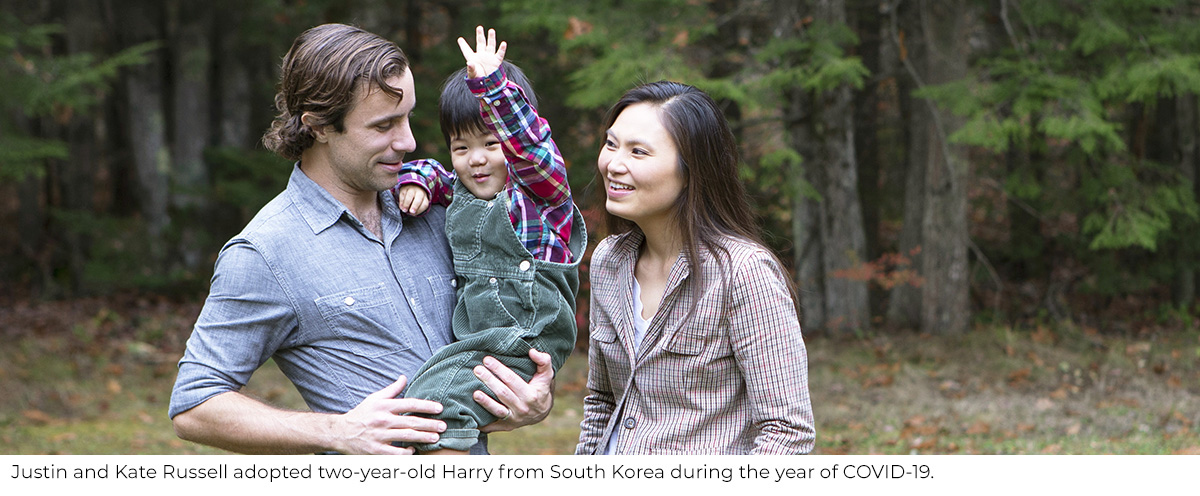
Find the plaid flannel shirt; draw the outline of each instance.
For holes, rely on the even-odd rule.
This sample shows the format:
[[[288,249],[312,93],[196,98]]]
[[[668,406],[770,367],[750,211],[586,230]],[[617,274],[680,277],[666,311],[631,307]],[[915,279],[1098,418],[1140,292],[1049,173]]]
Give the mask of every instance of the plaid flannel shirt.
[[[480,102],[481,115],[487,128],[500,139],[509,172],[509,179],[505,189],[508,196],[509,216],[519,240],[535,258],[558,263],[570,263],[573,257],[568,247],[571,233],[573,204],[564,161],[551,135],[551,127],[528,102],[519,86],[509,80],[499,68],[487,77],[467,79],[468,86]],[[408,184],[422,185],[429,194],[431,203],[448,205],[452,199],[456,174],[433,159],[424,159],[406,163],[395,188]]]

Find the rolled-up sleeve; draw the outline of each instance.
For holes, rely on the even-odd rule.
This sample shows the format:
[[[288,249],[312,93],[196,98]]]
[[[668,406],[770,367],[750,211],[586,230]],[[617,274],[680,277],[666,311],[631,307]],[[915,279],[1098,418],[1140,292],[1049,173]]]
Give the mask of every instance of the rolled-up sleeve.
[[[732,343],[739,368],[745,378],[749,403],[753,409],[751,421],[759,428],[751,454],[793,454],[811,452],[815,442],[815,429],[808,387],[807,355],[794,305],[781,269],[766,252],[758,252],[738,267],[737,272],[729,281],[733,284],[729,317]]]
[[[230,242],[219,255],[209,294],[186,346],[171,397],[168,414],[172,418],[221,393],[240,390],[259,366],[266,362],[297,326],[297,316],[286,292],[262,256],[251,244],[244,242]]]

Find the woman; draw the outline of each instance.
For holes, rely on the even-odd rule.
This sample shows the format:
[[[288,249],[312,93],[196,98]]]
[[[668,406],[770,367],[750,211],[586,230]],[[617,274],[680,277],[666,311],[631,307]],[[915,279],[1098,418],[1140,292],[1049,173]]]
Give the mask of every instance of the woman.
[[[577,454],[789,454],[811,452],[815,438],[807,381],[807,358],[790,286],[777,259],[759,241],[739,177],[736,145],[722,112],[708,95],[689,85],[663,81],[631,89],[608,113],[608,131],[597,163],[605,192],[609,236],[598,245],[591,261],[591,341],[587,398]]]

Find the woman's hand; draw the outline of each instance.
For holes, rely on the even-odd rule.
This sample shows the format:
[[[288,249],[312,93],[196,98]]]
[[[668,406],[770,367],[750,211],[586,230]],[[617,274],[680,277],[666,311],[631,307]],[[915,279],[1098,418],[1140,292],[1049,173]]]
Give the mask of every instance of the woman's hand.
[[[483,365],[475,367],[474,371],[477,377],[497,396],[496,400],[479,390],[474,392],[474,400],[500,419],[481,428],[482,432],[510,431],[517,428],[538,423],[547,417],[553,407],[553,383],[554,375],[550,355],[536,350],[530,350],[529,356],[537,366],[536,373],[528,383],[507,367],[491,357],[486,357]]]

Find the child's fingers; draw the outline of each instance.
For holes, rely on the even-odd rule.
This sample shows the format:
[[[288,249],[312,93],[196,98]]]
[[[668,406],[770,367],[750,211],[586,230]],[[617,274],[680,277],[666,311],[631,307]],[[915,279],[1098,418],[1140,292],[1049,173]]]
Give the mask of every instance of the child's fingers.
[[[475,52],[468,43],[463,37],[459,37],[457,41],[459,46],[462,53],[466,59],[470,59],[474,57]]]

